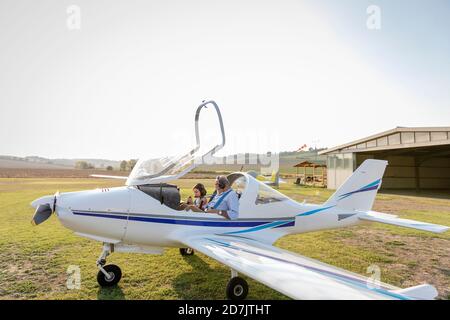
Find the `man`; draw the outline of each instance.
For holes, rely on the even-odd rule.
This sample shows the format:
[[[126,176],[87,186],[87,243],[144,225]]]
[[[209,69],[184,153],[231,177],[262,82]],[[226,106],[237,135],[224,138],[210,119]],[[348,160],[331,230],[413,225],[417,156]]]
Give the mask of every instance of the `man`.
[[[215,213],[227,219],[233,220],[238,218],[239,212],[239,199],[236,193],[230,186],[230,184],[226,176],[218,176],[215,182],[216,196],[212,197],[205,210],[205,212],[210,213]]]
[[[215,183],[215,192],[211,197],[204,211],[196,207],[197,206],[188,205],[183,208],[188,211],[214,213],[222,216],[227,219],[237,219],[239,214],[239,199],[235,191],[230,188],[230,184],[226,176],[217,176]]]

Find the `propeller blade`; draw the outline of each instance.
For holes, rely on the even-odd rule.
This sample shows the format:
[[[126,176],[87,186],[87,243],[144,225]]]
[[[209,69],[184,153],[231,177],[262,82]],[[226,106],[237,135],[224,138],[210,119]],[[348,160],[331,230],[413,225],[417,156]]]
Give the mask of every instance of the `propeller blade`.
[[[50,204],[46,203],[48,204],[40,204],[36,210],[32,219],[32,224],[34,225],[38,225],[45,221],[50,217],[53,212],[51,207]]]

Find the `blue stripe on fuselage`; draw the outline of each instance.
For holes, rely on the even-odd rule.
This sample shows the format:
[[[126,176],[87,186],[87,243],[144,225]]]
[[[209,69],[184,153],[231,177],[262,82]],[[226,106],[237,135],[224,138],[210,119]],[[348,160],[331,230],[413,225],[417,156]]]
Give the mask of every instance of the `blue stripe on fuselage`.
[[[292,227],[294,224],[293,217],[289,219],[283,220],[269,221],[265,220],[255,221],[239,221],[227,220],[217,221],[193,220],[170,218],[165,218],[146,216],[133,216],[131,213],[129,216],[122,214],[110,214],[90,212],[73,211],[73,215],[89,216],[93,217],[117,219],[144,222],[184,225],[196,226],[219,227],[251,227],[249,229],[233,232],[230,233],[243,233],[256,231],[272,227],[273,228]],[[323,207],[301,213],[296,216],[305,216],[317,213],[330,208],[334,206],[330,206],[328,207]]]
[[[191,220],[181,219],[165,218],[161,218],[136,216],[130,215],[129,217],[126,215],[119,215],[115,214],[113,215],[97,213],[85,212],[73,211],[73,214],[78,215],[95,217],[116,219],[137,221],[170,224],[186,225],[197,226],[220,227],[253,227],[265,224],[272,221],[213,221]]]
[[[238,231],[224,233],[229,235],[233,234],[237,234],[244,233],[253,232],[269,228],[275,228],[290,227],[295,226],[295,217],[292,217],[293,219],[281,221],[276,221],[272,222],[262,225],[247,229]],[[333,207],[334,206],[330,206],[326,207],[323,207],[308,211],[299,214],[296,216],[306,216],[314,214],[325,210]]]

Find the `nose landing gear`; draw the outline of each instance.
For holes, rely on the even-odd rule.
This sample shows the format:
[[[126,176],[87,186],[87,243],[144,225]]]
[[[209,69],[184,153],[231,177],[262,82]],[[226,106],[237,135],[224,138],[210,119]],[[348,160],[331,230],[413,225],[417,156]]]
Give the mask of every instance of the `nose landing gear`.
[[[114,250],[114,244],[104,243],[102,252],[97,261],[97,266],[99,270],[97,277],[98,284],[102,287],[110,287],[116,285],[121,280],[122,274],[121,270],[118,266],[113,264],[109,265],[106,265],[106,259]],[[246,298],[248,294],[249,288],[248,284],[246,280],[238,276],[237,271],[231,269],[231,278],[228,283],[226,289],[226,295],[229,300],[242,300]],[[191,248],[180,248],[181,255],[193,255],[195,251]]]
[[[101,287],[110,287],[116,285],[120,281],[122,274],[121,270],[118,266],[113,264],[109,265],[105,265],[106,263],[106,258],[113,250],[113,244],[104,244],[102,253],[97,261],[97,266],[99,269],[97,276],[97,281]]]

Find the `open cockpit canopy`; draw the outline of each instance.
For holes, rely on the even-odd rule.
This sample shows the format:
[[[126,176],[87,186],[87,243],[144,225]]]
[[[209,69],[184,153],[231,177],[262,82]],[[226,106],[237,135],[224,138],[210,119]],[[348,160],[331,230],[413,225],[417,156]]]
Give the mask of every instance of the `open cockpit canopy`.
[[[243,204],[241,200],[241,204],[245,206],[246,204],[252,208],[256,205],[273,204],[292,204],[296,202],[292,199],[262,182],[254,178],[251,174],[241,172],[237,172],[231,174],[227,177],[233,190],[238,194],[239,198],[244,200]],[[282,211],[279,211],[279,214],[286,214]]]
[[[205,159],[212,156],[225,145],[225,136],[223,123],[221,114],[217,104],[213,101],[208,101],[201,104],[197,109],[195,116],[195,128],[196,146],[190,151],[179,156],[167,157],[154,159],[145,158],[139,159],[127,180],[126,185],[141,185],[167,182],[181,177],[192,170],[197,166],[205,162]],[[211,147],[205,146],[201,146],[200,140],[199,123],[199,118],[201,110],[209,105],[212,105],[215,109],[218,119],[220,130],[221,138],[220,142]]]

